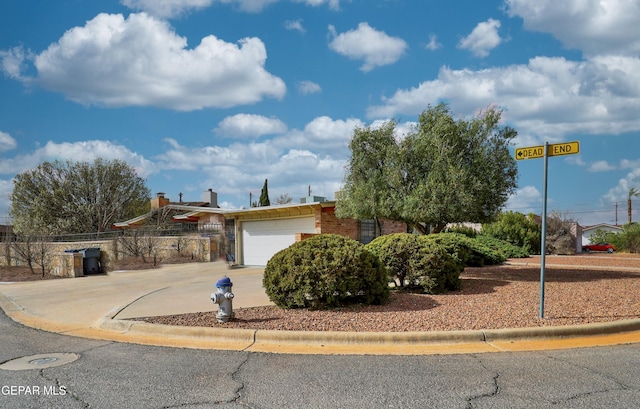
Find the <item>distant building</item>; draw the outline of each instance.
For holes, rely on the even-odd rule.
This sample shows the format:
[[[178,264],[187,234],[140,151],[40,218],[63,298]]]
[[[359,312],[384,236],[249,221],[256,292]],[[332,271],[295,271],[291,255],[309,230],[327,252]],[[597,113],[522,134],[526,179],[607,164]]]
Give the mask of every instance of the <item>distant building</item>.
[[[603,223],[594,225],[582,227],[582,245],[591,244],[596,244],[591,242],[590,236],[598,230],[601,230],[606,232],[615,233],[619,233],[623,230],[621,226]],[[581,252],[581,245],[580,250]]]

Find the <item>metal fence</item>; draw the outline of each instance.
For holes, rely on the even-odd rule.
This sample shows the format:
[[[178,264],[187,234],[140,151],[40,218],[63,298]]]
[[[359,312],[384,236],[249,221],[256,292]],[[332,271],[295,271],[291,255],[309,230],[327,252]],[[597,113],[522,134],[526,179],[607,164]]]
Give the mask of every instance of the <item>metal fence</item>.
[[[182,224],[175,228],[166,229],[161,229],[146,227],[132,229],[114,230],[103,232],[50,235],[42,235],[32,236],[18,235],[7,232],[1,239],[5,241],[69,242],[77,242],[92,241],[109,240],[117,238],[136,235],[155,236],[176,236],[196,234],[208,235],[221,233],[223,227],[222,224],[209,224],[200,228]]]

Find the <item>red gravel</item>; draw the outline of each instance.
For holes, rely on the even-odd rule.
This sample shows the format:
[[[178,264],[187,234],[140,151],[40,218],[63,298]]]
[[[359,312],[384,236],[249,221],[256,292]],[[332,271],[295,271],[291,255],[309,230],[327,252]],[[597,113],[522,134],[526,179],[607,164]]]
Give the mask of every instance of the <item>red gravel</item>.
[[[174,325],[275,330],[385,332],[491,329],[570,325],[640,318],[640,255],[602,253],[577,256],[547,256],[545,272],[545,319],[539,319],[540,279],[539,257],[509,260],[507,264],[495,267],[467,268],[462,275],[462,290],[442,295],[423,295],[392,291],[390,303],[380,306],[356,306],[332,311],[286,310],[273,306],[235,309],[235,320],[223,324],[216,322],[216,312],[208,312],[138,319],[153,323]]]

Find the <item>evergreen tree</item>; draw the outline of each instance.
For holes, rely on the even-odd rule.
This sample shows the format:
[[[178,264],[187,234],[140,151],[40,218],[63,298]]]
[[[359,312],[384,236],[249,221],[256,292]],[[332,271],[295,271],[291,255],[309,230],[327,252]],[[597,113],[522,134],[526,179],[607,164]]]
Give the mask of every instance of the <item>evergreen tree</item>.
[[[270,206],[270,202],[268,192],[268,181],[266,178],[261,192],[261,193],[259,201],[259,206]]]

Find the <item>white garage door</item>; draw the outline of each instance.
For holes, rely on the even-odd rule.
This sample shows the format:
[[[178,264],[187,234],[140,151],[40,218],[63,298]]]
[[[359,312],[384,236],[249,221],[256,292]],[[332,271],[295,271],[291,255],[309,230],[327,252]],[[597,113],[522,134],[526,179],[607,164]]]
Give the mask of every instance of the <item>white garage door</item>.
[[[302,218],[256,221],[242,221],[243,265],[249,265],[264,266],[275,253],[289,246],[295,242],[295,233],[315,233],[315,217],[306,217]]]

